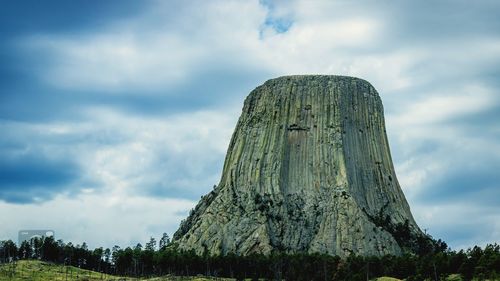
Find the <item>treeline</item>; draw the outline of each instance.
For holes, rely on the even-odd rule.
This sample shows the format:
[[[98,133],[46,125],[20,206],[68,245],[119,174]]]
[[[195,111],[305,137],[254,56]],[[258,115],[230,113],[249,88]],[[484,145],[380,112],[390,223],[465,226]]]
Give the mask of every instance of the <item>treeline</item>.
[[[390,276],[410,280],[441,280],[451,274],[459,273],[465,281],[473,278],[497,280],[500,276],[500,246],[496,244],[488,245],[483,249],[478,247],[458,252],[440,248],[423,255],[406,254],[401,256],[367,257],[351,256],[345,259],[334,256],[315,254],[274,254],[270,256],[254,255],[241,257],[231,254],[221,256],[197,255],[191,251],[179,251],[170,242],[166,233],[158,243],[153,237],[144,247],[140,244],[122,249],[116,246],[111,249],[98,248],[90,250],[85,243],[76,246],[71,243],[65,243],[61,240],[56,241],[51,237],[23,242],[19,247],[10,240],[0,242],[0,262],[10,262],[20,259],[37,259],[112,274],[137,277],[149,277],[170,274],[182,276],[200,274],[209,276],[230,277],[239,279],[252,278],[299,280],[366,280],[381,276]]]

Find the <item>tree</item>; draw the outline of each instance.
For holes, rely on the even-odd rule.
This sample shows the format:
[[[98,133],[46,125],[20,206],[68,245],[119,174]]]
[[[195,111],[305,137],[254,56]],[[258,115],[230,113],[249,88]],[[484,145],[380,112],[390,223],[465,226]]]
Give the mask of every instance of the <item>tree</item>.
[[[108,248],[107,247],[104,251],[103,256],[104,256],[104,260],[106,263],[110,263],[111,261],[110,256],[111,258],[111,250]]]
[[[3,254],[0,257],[4,262],[8,262],[11,261],[17,257],[17,254],[18,250],[16,244],[11,240],[6,240],[8,241],[4,241],[0,242],[0,254]]]
[[[74,252],[74,256],[73,260],[77,261],[76,262],[76,265],[80,268],[88,268],[87,265],[91,256],[91,254],[86,243],[84,241],[81,246],[77,245]]]
[[[76,260],[74,257],[75,249],[72,243],[70,242],[65,245],[64,246],[63,251],[64,259],[64,263],[67,265],[74,265],[76,264]]]
[[[156,248],[156,239],[152,237],[151,237],[149,242],[147,243],[146,244],[145,250],[153,251],[154,252]]]
[[[94,249],[94,251],[92,252],[92,256],[90,264],[90,267],[95,270],[96,268],[97,270],[97,271],[101,272],[101,266],[103,259],[104,251],[102,247],[101,247]]]
[[[119,258],[120,252],[120,247],[116,245],[114,247],[113,245],[112,252],[112,262],[115,266],[115,269],[118,267],[116,266]]]
[[[42,238],[41,253],[41,259],[54,262],[57,261],[59,254],[59,248],[56,241],[55,241],[53,236],[50,236]]]
[[[59,252],[58,255],[57,262],[60,263],[65,263],[65,259],[66,257],[65,252],[65,248],[66,246],[63,240],[59,239],[56,243],[57,243],[58,251]]]
[[[161,250],[168,246],[170,243],[170,239],[168,234],[167,233],[163,233],[162,237],[159,242],[159,249]]]
[[[43,243],[41,238],[37,237],[30,239],[30,242],[33,249],[33,258],[40,259],[41,257],[41,248]]]
[[[137,277],[142,268],[142,259],[141,261],[142,255],[142,248],[143,248],[142,244],[138,243],[134,248],[132,258],[133,256],[133,263],[134,275]]]
[[[127,248],[123,250],[118,247],[113,247],[113,258],[115,266],[116,272],[118,274],[127,274],[129,275],[134,272],[133,256],[134,252],[133,252],[132,248],[128,247]]]
[[[33,250],[31,244],[27,241],[26,240],[22,242],[19,248],[18,255],[19,258],[22,259],[28,259],[32,258],[33,252]]]

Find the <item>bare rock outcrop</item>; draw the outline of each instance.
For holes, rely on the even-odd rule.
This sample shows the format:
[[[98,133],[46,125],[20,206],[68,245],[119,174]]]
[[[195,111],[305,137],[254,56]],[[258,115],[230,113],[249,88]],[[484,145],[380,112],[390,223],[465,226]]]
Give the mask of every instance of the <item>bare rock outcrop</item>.
[[[385,128],[382,102],[376,90],[367,81],[353,77],[304,75],[306,76],[287,76],[269,80],[251,92],[247,98],[228,149],[220,182],[209,194],[205,195],[174,235],[174,241],[180,249],[194,249],[197,253],[224,254],[231,252],[242,255],[257,253],[269,254],[275,251],[291,253],[324,253],[343,256],[353,253],[364,255],[400,254],[402,250],[394,234],[382,224],[398,225],[406,224],[412,232],[420,233],[396,177],[389,149]]]

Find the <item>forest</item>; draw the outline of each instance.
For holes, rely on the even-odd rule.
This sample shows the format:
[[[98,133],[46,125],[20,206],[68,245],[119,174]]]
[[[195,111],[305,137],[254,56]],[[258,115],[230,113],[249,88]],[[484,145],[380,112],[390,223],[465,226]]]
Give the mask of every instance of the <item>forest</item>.
[[[199,275],[234,278],[241,280],[246,278],[257,279],[261,278],[275,280],[366,280],[382,276],[388,276],[410,280],[441,280],[452,274],[460,274],[463,280],[470,280],[474,278],[478,280],[490,279],[497,280],[500,276],[500,245],[490,244],[483,248],[476,246],[467,250],[454,251],[449,249],[443,241],[432,241],[423,248],[428,250],[417,254],[407,253],[400,256],[366,257],[352,255],[346,258],[322,254],[296,254],[274,253],[269,256],[260,255],[240,256],[229,254],[221,256],[198,255],[191,251],[181,251],[177,249],[175,243],[171,243],[168,235],[164,234],[158,241],[153,237],[144,245],[138,244],[133,247],[122,248],[115,246],[111,249],[96,248],[90,250],[86,243],[75,245],[48,237],[24,242],[18,247],[12,240],[0,241],[0,262],[5,263],[25,259],[37,259],[55,263],[75,266],[81,268],[115,275],[135,277],[150,277],[167,275],[188,276]]]

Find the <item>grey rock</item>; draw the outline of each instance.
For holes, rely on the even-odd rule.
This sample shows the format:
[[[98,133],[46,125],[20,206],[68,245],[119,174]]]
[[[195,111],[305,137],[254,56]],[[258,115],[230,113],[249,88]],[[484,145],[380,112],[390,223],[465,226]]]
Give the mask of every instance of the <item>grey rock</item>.
[[[401,254],[402,249],[391,233],[377,223],[376,218],[385,217],[391,224],[407,223],[413,232],[421,233],[411,214],[409,206],[400,187],[394,170],[385,129],[382,102],[376,90],[366,80],[342,76],[287,76],[269,80],[251,92],[246,100],[227,152],[220,183],[202,199],[174,235],[174,243],[181,249],[194,249],[197,253],[226,254],[230,252],[242,255],[257,253],[269,254],[275,251],[291,253],[324,253],[342,256],[351,254],[370,255]]]

